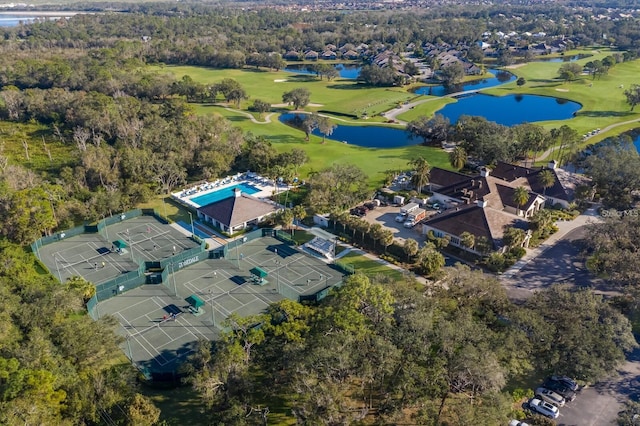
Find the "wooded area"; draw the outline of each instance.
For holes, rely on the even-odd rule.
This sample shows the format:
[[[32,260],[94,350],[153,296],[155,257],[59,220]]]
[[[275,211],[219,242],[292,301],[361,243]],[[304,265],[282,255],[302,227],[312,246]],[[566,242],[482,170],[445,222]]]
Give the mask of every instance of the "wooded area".
[[[373,54],[383,48],[399,51],[413,42],[475,43],[490,22],[520,31],[534,31],[539,13],[558,24],[544,29],[550,34],[573,34],[584,47],[600,41],[606,32],[609,42],[633,51],[640,48],[640,31],[633,21],[581,19],[560,4],[524,6],[442,7],[411,12],[377,11],[301,13],[262,8],[254,10],[178,3],[130,5],[124,13],[81,14],[65,20],[4,29],[0,44],[3,64],[0,70],[0,342],[0,424],[102,424],[153,425],[161,416],[137,383],[136,372],[120,352],[115,319],[90,320],[83,305],[93,292],[93,285],[78,278],[61,284],[45,273],[23,246],[44,235],[135,207],[184,184],[246,170],[291,182],[309,159],[306,151],[243,132],[222,116],[199,114],[194,104],[223,101],[236,105],[251,96],[231,78],[207,86],[187,76],[177,79],[148,67],[169,64],[227,68],[257,67],[278,71],[286,51],[321,50],[328,44],[345,45],[371,44]],[[428,288],[413,282],[355,274],[338,290],[316,306],[283,301],[258,317],[228,318],[229,330],[219,342],[202,341],[184,371],[187,383],[196,389],[212,425],[263,424],[271,400],[281,401],[289,420],[303,424],[395,423],[410,422],[427,425],[501,424],[522,413],[517,402],[531,378],[559,372],[590,383],[612,371],[636,345],[626,314],[635,313],[635,219],[627,216],[623,228],[611,222],[595,227],[589,243],[591,268],[618,284],[625,297],[609,299],[561,286],[537,293],[520,306],[512,303],[494,277],[463,267],[446,269],[439,287]],[[429,144],[451,138],[460,144],[450,157],[452,167],[460,170],[471,156],[483,162],[510,161],[558,143],[562,158],[573,158],[580,135],[566,125],[548,132],[532,123],[508,128],[477,117],[464,117],[454,127],[439,116],[410,122],[409,131]],[[347,161],[330,164],[309,174],[304,200],[281,219],[285,225],[312,212],[330,212],[337,223],[342,211],[371,196],[365,172]],[[584,159],[584,166],[595,179],[607,206],[628,208],[640,183],[637,152],[613,144]],[[419,250],[414,240],[402,248],[424,273],[435,276],[445,263],[433,241]],[[373,242],[388,248],[390,234],[345,219],[342,231],[372,233]],[[315,127],[328,137],[334,126],[316,113],[305,119],[307,137]],[[423,157],[406,161],[417,170],[415,186],[427,185],[429,165]],[[297,108],[309,104],[309,90],[283,92],[282,100]],[[385,86],[396,83],[388,73],[366,66],[370,84]],[[255,113],[264,114],[272,107],[268,102],[251,98]],[[319,73],[331,80],[333,73],[321,68]],[[509,14],[518,14],[523,19],[506,21]]]

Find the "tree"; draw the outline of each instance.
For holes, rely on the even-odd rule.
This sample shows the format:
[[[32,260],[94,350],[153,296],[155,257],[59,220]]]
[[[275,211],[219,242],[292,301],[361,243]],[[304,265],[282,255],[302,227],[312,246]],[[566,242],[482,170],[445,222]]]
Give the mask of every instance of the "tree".
[[[592,178],[594,184],[602,198],[603,204],[607,207],[612,207],[625,210],[634,204],[634,191],[640,190],[640,156],[631,142],[623,138],[611,140],[609,144],[594,148],[592,152],[583,163],[585,174]]]
[[[440,114],[436,114],[431,118],[427,118],[426,116],[422,116],[417,119],[412,121],[407,124],[406,130],[410,135],[411,138],[422,138],[425,145],[432,144],[439,144],[447,139],[450,127],[450,123],[447,118]]]
[[[514,319],[514,323],[529,330],[529,336],[534,349],[532,358],[539,372],[560,373],[582,380],[593,382],[613,371],[625,358],[625,352],[632,350],[637,344],[631,331],[629,320],[618,311],[608,302],[588,289],[575,290],[561,285],[555,285],[547,290],[537,292],[525,302],[525,315]]]
[[[328,117],[324,116],[317,116],[317,123],[318,129],[323,136],[323,145],[325,142],[325,137],[331,135],[337,126],[333,123],[331,121]]]
[[[440,70],[440,78],[443,83],[444,87],[452,87],[457,85],[461,83],[464,78],[465,74],[464,68],[462,64],[458,62],[456,62]]]
[[[307,206],[311,208],[314,212],[325,212],[330,210],[336,208],[342,211],[352,206],[365,199],[369,196],[367,181],[367,177],[362,170],[351,164],[336,164],[315,174],[309,178],[309,191],[307,201]]]
[[[546,195],[546,190],[551,187],[555,185],[556,179],[555,175],[550,169],[546,169],[541,171],[538,175],[538,179],[539,183],[543,186],[543,196]]]
[[[283,94],[282,99],[284,103],[292,104],[295,110],[305,107],[310,102],[310,98],[311,94],[309,89],[300,87],[302,88],[297,88]]]
[[[257,99],[256,99],[250,109],[258,113],[262,116],[265,113],[271,110],[271,104],[267,102]]]
[[[302,120],[302,127],[305,133],[305,140],[309,142],[310,136],[314,130],[318,128],[319,120],[319,115],[315,112],[311,114],[305,114]]]
[[[475,236],[472,234],[466,231],[462,232],[459,237],[461,245],[469,249],[473,249],[473,248],[475,244]]]
[[[506,227],[503,236],[503,242],[507,247],[512,248],[517,247],[521,247],[525,240],[526,236],[526,232],[521,229],[513,227]]]
[[[246,92],[239,82],[233,79],[229,78],[225,78],[220,82],[216,84],[211,87],[211,91],[215,96],[218,92],[222,93],[225,98],[226,102],[234,102],[237,108],[241,101],[248,98]]]
[[[526,83],[526,79],[523,77],[521,77],[517,79],[516,84],[520,87],[525,85]]]
[[[632,84],[630,88],[626,90],[625,90],[624,94],[626,98],[627,103],[631,106],[631,111],[633,111],[635,106],[639,103],[640,103],[640,85],[636,84]]]
[[[615,214],[615,211],[602,212],[606,218],[602,223],[588,225],[585,242],[589,255],[586,263],[589,270],[598,275],[606,277],[608,283],[628,294],[637,295],[640,291],[640,250],[637,246],[640,236],[640,218],[636,215],[629,215]]]
[[[132,425],[148,426],[152,426],[157,424],[160,418],[161,411],[146,397],[138,393],[136,393],[133,398],[128,407],[128,416],[132,423]]]
[[[417,241],[416,240],[411,238],[407,238],[404,242],[403,246],[403,250],[405,253],[407,257],[407,262],[410,262],[411,258],[416,255],[419,249],[419,245]]]
[[[433,244],[426,244],[417,254],[417,263],[420,269],[424,274],[428,276],[432,276],[438,271],[445,265],[445,261],[444,257],[441,253],[436,250]]]
[[[453,168],[458,170],[464,167],[467,161],[467,157],[466,152],[461,146],[456,146],[449,154],[449,161]]]
[[[382,231],[379,239],[381,244],[383,245],[385,249],[385,254],[389,245],[390,246],[393,243],[394,239],[393,232],[389,229],[384,228]]]
[[[520,215],[520,208],[524,205],[529,201],[529,191],[524,187],[521,186],[514,189],[513,200],[516,204],[518,209],[517,214]]]
[[[296,219],[300,222],[304,220],[307,215],[306,208],[302,205],[298,205],[294,206],[293,211],[294,219]]]
[[[563,81],[568,82],[574,80],[582,73],[583,67],[576,63],[565,63],[560,67],[558,72],[559,76]]]
[[[411,182],[416,188],[419,194],[423,193],[422,192],[422,188],[429,182],[430,172],[430,166],[426,159],[422,157],[418,157],[410,162],[410,165],[414,168],[414,172],[411,178]]]

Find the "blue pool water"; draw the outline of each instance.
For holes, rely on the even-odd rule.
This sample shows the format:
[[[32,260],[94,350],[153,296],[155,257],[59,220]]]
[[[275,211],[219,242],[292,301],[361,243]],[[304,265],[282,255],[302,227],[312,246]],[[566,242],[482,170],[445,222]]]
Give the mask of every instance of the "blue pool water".
[[[633,142],[637,150],[640,152],[640,134],[638,134],[635,138]]]
[[[333,67],[339,71],[339,77],[347,79],[357,79],[361,69],[361,66],[352,64],[334,64]],[[292,64],[283,69],[285,70],[283,71],[300,74],[305,74],[316,75],[316,73],[308,69],[308,65],[302,64]]]
[[[238,188],[244,193],[251,195],[255,194],[261,191],[261,190],[253,186],[246,183],[240,183],[202,195],[192,198],[189,200],[201,207],[232,197],[234,194],[234,189]]]
[[[510,82],[516,79],[515,75],[508,72],[496,69],[490,69],[489,71],[494,75],[493,77],[467,82],[467,83],[447,88],[442,85],[423,87],[416,89],[414,93],[422,95],[439,96],[443,96],[447,94],[471,90],[478,90],[493,87]]]
[[[499,97],[481,94],[474,94],[458,98],[458,102],[449,104],[437,112],[448,118],[451,123],[456,123],[461,115],[480,116],[503,125],[510,126],[527,122],[570,119],[582,106],[575,102],[557,98],[533,95],[510,95]]]

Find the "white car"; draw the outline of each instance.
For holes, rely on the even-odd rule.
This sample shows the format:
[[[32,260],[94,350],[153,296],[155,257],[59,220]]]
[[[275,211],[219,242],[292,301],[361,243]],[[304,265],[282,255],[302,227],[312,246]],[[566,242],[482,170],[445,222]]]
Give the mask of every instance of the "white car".
[[[529,424],[515,419],[514,419],[509,422],[509,426],[530,426]]]
[[[540,387],[535,390],[535,396],[554,405],[558,407],[563,407],[566,402],[565,398],[553,391],[544,387]]]
[[[559,415],[559,408],[549,403],[538,398],[533,397],[528,403],[528,408],[532,411],[555,420]]]

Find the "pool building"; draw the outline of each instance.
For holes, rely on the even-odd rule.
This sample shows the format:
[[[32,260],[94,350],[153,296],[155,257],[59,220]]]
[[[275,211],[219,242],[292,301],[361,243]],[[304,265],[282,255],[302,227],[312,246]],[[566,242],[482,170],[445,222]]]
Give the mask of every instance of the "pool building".
[[[282,185],[276,185],[274,181],[261,177],[249,172],[245,174],[240,174],[211,183],[207,182],[172,194],[172,198],[182,204],[195,210],[200,221],[206,224],[210,224],[228,234],[232,234],[245,229],[253,227],[278,210],[278,205],[269,198],[276,188],[284,190],[289,188]]]
[[[277,207],[275,203],[263,201],[250,195],[244,194],[240,188],[234,188],[232,196],[220,200],[197,209],[198,217],[206,223],[210,223],[216,227],[230,234],[256,225],[270,215],[277,211]]]

